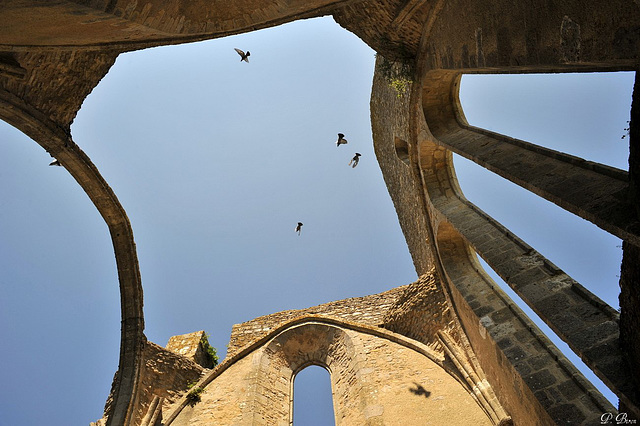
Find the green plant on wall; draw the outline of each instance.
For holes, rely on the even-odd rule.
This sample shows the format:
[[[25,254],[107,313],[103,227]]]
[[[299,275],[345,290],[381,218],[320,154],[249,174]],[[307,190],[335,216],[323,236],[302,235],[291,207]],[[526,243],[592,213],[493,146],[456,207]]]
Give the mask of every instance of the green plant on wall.
[[[218,358],[216,349],[209,344],[209,340],[210,334],[204,333],[201,338],[200,344],[201,344],[204,350],[208,360],[214,368],[218,364],[219,358]]]
[[[413,73],[411,65],[403,62],[392,62],[380,55],[380,60],[377,64],[378,70],[384,79],[388,82],[389,86],[395,90],[397,97],[402,97],[406,93],[413,81],[412,77]]]
[[[203,392],[204,394],[204,388],[197,386],[195,386],[196,382],[191,382],[193,383],[188,384],[188,389],[190,389],[186,396],[188,403],[192,406],[201,401],[201,396]]]

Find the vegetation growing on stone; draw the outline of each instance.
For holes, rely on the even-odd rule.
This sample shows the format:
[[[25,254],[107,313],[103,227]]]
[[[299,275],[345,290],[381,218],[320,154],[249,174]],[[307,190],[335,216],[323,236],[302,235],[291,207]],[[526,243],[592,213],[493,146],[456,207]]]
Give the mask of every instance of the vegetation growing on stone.
[[[188,384],[189,391],[186,397],[188,402],[192,406],[201,401],[201,396],[204,391],[204,388],[197,386],[195,386],[196,382],[195,382]]]
[[[219,359],[217,355],[217,350],[209,344],[209,340],[210,334],[204,333],[202,337],[200,342],[203,348],[208,359],[214,368],[218,363]]]
[[[384,56],[380,55],[380,59],[377,63],[378,70],[384,79],[388,82],[389,86],[395,90],[398,97],[402,97],[406,92],[413,81],[412,78],[413,72],[410,64],[402,62],[394,62],[386,59]]]

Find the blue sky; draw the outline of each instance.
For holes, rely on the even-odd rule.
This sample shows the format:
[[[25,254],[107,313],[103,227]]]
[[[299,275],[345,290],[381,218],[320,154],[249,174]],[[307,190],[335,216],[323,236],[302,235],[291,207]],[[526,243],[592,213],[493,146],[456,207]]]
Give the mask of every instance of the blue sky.
[[[205,329],[222,356],[233,325],[266,314],[384,291],[416,280],[416,274],[373,152],[368,109],[375,52],[329,18],[302,21],[253,33],[187,45],[157,48],[121,55],[110,72],[88,97],[71,128],[75,142],[88,154],[117,195],[128,214],[135,235],[145,295],[146,336],[152,341],[164,346],[170,336]],[[0,123],[0,152],[5,160],[0,173],[0,193],[4,201],[0,221],[0,334],[2,338],[0,406],[0,425],[86,424],[100,417],[117,366],[120,334],[119,294],[115,264],[107,227],[82,190],[63,168],[47,167],[51,159],[43,149],[6,123]],[[627,140],[621,140],[629,113],[632,74],[569,77],[570,82],[553,83],[556,77],[527,76],[523,83],[503,77],[463,79],[463,107],[470,123],[626,170]],[[461,159],[455,161],[465,195],[611,305],[617,307],[620,241],[587,223]],[[233,47],[251,51],[250,64],[241,63]],[[353,170],[347,164],[356,151],[363,154],[359,166]],[[343,132],[350,144],[335,148],[336,133]],[[304,222],[301,237],[293,233],[296,222]]]

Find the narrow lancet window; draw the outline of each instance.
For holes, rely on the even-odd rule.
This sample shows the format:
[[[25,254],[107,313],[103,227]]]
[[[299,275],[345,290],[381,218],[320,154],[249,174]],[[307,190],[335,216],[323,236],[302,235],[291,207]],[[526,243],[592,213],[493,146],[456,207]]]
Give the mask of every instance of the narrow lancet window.
[[[293,399],[293,413],[292,417],[294,426],[330,426],[335,425],[335,417],[333,407],[333,401],[330,376],[327,370],[321,367],[313,365],[304,369],[297,374],[294,380]]]

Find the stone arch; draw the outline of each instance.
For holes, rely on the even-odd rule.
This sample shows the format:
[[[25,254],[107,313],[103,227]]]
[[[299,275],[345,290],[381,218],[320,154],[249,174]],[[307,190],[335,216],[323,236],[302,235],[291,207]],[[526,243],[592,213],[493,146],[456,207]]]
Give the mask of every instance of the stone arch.
[[[312,366],[316,366],[322,368],[328,372],[330,374],[331,374],[331,370],[330,369],[327,365],[312,361],[307,362],[309,363],[301,364],[293,373],[293,378],[295,381],[295,376],[307,368]]]
[[[519,354],[523,347],[501,348],[502,343],[512,344],[516,328],[523,328],[527,348],[555,354],[548,360],[556,365],[557,379],[585,391],[591,396],[590,407],[583,412],[587,418],[612,407],[575,370],[535,327],[527,327],[531,322],[495,285],[481,269],[475,257],[477,253],[544,319],[623,400],[630,386],[622,370],[622,355],[616,350],[618,337],[617,313],[507,229],[466,200],[459,187],[453,166],[452,153],[464,153],[487,168],[510,180],[518,180],[515,172],[502,170],[493,162],[510,158],[501,150],[506,144],[519,155],[525,152],[548,161],[558,161],[566,168],[593,179],[625,180],[624,174],[559,153],[479,129],[469,129],[457,97],[462,72],[536,72],[534,68],[511,70],[507,67],[479,70],[464,70],[457,64],[434,61],[434,36],[426,26],[415,64],[414,80],[409,99],[395,100],[397,94],[387,88],[382,63],[378,60],[371,105],[376,152],[391,152],[396,146],[395,136],[409,135],[408,146],[410,171],[403,170],[396,154],[396,161],[379,161],[389,188],[403,185],[404,190],[392,195],[399,217],[417,224],[426,217],[425,226],[415,227],[409,233],[405,223],[403,227],[416,266],[431,261],[448,285],[448,295],[483,369],[497,387],[510,387],[511,374],[498,379],[501,369],[495,365],[514,365],[513,376],[526,374]],[[561,319],[559,305],[589,311],[594,322],[581,324],[584,334],[588,327],[596,327],[599,336],[590,341],[576,341],[569,330],[566,319]],[[555,421],[569,420],[547,400],[535,414],[500,399],[515,421],[535,418],[545,424],[551,412]],[[520,176],[520,184],[532,192],[549,199],[554,197],[537,180]],[[609,226],[597,221],[597,212],[577,207],[572,212],[589,219],[600,227]],[[496,140],[501,142],[488,151],[488,159],[475,153]],[[598,359],[598,345],[613,349],[606,356],[608,360]],[[571,201],[567,198],[552,200],[571,212]],[[518,174],[533,170],[520,164]],[[557,65],[555,71],[578,71]],[[590,70],[604,70],[607,66],[593,66]],[[620,188],[612,185],[593,185],[602,188]],[[393,116],[385,115],[390,109],[395,112]],[[413,180],[415,186],[403,183]],[[551,300],[563,301],[554,305]]]
[[[408,338],[388,331],[354,325],[331,319],[308,317],[292,321],[237,355],[237,359],[222,367],[225,371],[217,371],[215,380],[203,379],[200,384],[206,388],[201,402],[191,408],[184,403],[176,414],[170,413],[166,425],[182,425],[194,421],[214,421],[210,416],[221,416],[229,411],[234,418],[215,417],[215,421],[224,423],[263,425],[289,425],[291,420],[292,383],[296,373],[310,365],[320,365],[330,372],[336,419],[336,425],[364,424],[399,424],[403,412],[414,412],[416,419],[431,418],[436,424],[452,420],[456,424],[492,424],[490,418],[473,394],[472,390],[462,384],[458,376],[451,373],[441,357],[424,346]],[[227,386],[245,390],[232,396],[224,393]]]
[[[68,131],[29,104],[5,91],[0,89],[0,118],[25,133],[61,162],[86,193],[108,226],[114,250],[118,273],[120,292],[122,326],[119,365],[112,388],[112,399],[105,409],[112,424],[127,424],[135,419],[133,400],[138,391],[139,380],[144,360],[142,354],[147,339],[144,335],[143,292],[132,228],[125,211],[114,193],[89,158],[73,141]]]
[[[433,251],[435,265],[447,280],[452,302],[476,354],[481,354],[483,370],[498,383],[500,371],[490,365],[505,356],[483,345],[479,339],[487,339],[493,326],[512,316],[523,324],[531,323],[482,271],[475,257],[476,252],[552,327],[619,396],[623,397],[628,385],[620,374],[622,356],[615,354],[617,361],[604,365],[593,348],[601,341],[617,341],[617,313],[508,230],[465,199],[458,185],[452,160],[452,152],[464,152],[457,144],[468,141],[468,151],[482,149],[492,137],[512,146],[519,155],[524,150],[554,161],[558,161],[573,169],[589,170],[600,177],[619,179],[616,173],[598,165],[588,165],[578,159],[506,137],[489,136],[482,131],[467,139],[467,124],[459,104],[458,93],[462,71],[456,66],[441,66],[430,61],[431,47],[425,43],[419,51],[410,99],[392,119],[386,118],[396,130],[408,119],[410,132],[410,159],[428,220],[424,237]],[[582,325],[608,331],[589,342],[577,342],[566,328],[568,324],[559,318],[557,305],[552,306],[551,300],[563,300],[562,304],[588,310],[595,323]],[[492,146],[488,153],[491,160],[482,165],[508,179],[516,180],[489,162],[509,159],[508,155]],[[535,328],[525,327],[533,340],[538,340],[543,351],[552,346]],[[594,397],[589,417],[610,406],[602,397]],[[372,109],[386,100],[379,85],[372,96]],[[551,198],[543,189],[533,187],[525,178],[521,178],[523,186],[540,196]],[[517,418],[531,418],[531,413],[518,413],[520,407],[508,406],[504,407]],[[575,375],[562,365],[557,372],[564,381]],[[400,173],[397,166],[390,167],[381,162],[381,167],[387,167],[387,177]],[[392,140],[379,135],[375,143],[392,145]],[[499,310],[506,317],[494,322],[490,315]],[[567,200],[558,200],[558,204],[569,210]],[[580,378],[573,384],[587,390]],[[521,369],[516,357],[510,363]],[[520,167],[518,171],[526,173],[528,167]],[[501,332],[514,325],[502,325]],[[419,207],[411,213],[420,216]],[[546,413],[538,419],[545,423]],[[579,215],[588,215],[583,211],[574,211]],[[512,379],[505,377],[505,386]],[[374,79],[374,86],[382,81]],[[483,297],[488,293],[493,295],[489,298]],[[417,252],[412,249],[414,260]],[[557,349],[548,349],[557,354]],[[493,70],[488,72],[509,72]]]
[[[307,322],[300,324],[294,325],[286,329],[273,338],[264,348],[260,357],[260,379],[254,405],[257,409],[253,417],[265,417],[277,410],[280,421],[292,421],[293,382],[296,374],[308,366],[317,365],[327,369],[331,378],[332,387],[338,394],[344,383],[353,383],[357,381],[355,375],[360,368],[353,341],[349,335],[342,329],[329,324],[314,322]],[[279,380],[288,382],[287,395],[282,394],[278,397],[269,399],[266,406],[261,405],[259,396],[269,393],[269,385]],[[334,400],[335,412],[340,412],[340,404]],[[337,381],[336,377],[341,377],[342,381]]]
[[[433,213],[433,221],[438,235],[441,231],[439,223],[446,222],[457,231],[456,241],[461,236],[473,249],[466,263],[475,263],[473,252],[477,252],[501,277],[585,362],[618,395],[626,384],[619,380],[622,364],[604,366],[591,349],[594,342],[578,342],[572,337],[577,329],[568,330],[568,324],[557,317],[557,307],[549,305],[549,300],[560,299],[580,310],[586,309],[595,321],[582,327],[608,330],[602,340],[617,340],[618,313],[570,277],[529,245],[466,199],[459,188],[452,163],[452,152],[462,153],[480,164],[506,178],[512,180],[538,195],[553,198],[540,187],[529,183],[525,177],[518,178],[508,174],[503,168],[491,165],[499,162],[510,163],[514,154],[521,158],[535,152],[536,162],[552,161],[561,163],[568,168],[578,169],[592,177],[622,182],[609,167],[598,165],[589,165],[570,156],[507,137],[476,129],[470,130],[459,104],[458,95],[461,73],[440,72],[430,78],[430,84],[423,90],[422,107],[431,137],[421,142],[421,165]],[[487,154],[471,155],[446,142],[456,140],[455,144],[464,144],[467,137],[471,138],[469,151],[487,145]],[[439,247],[448,239],[440,235],[435,236],[440,254],[448,249]],[[600,186],[604,190],[620,188],[614,183]],[[566,200],[556,200],[559,205],[568,209]],[[588,214],[576,206],[578,214],[587,218]],[[534,166],[517,168],[525,173]],[[454,234],[445,226],[447,238]],[[483,155],[493,158],[485,163],[482,159]],[[594,354],[585,356],[588,351]],[[588,175],[584,180],[590,182]]]

